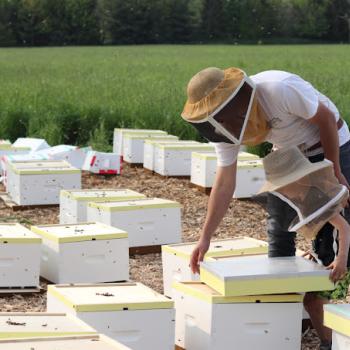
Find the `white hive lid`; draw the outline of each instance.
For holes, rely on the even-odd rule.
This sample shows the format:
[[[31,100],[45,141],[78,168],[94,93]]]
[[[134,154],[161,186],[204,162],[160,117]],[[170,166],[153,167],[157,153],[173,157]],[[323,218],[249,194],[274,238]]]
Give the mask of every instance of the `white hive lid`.
[[[62,190],[61,193],[63,196],[70,197],[77,200],[90,201],[96,201],[100,202],[107,201],[122,201],[126,200],[133,199],[145,198],[146,196],[142,194],[132,190],[126,189],[86,189],[82,190]]]
[[[263,168],[263,164],[262,160],[258,159],[254,160],[238,160],[237,163],[237,168],[240,169],[246,169],[259,168]]]
[[[123,128],[116,128],[115,130],[124,134],[126,133],[143,134],[141,133],[156,134],[167,134],[167,132],[162,130],[152,129],[141,129]]]
[[[85,241],[98,240],[107,240],[114,239],[127,238],[127,233],[124,231],[111,226],[106,225],[101,223],[97,223],[93,222],[93,223],[66,224],[48,225],[32,226],[31,230],[41,236],[56,242],[59,243],[65,243]]]
[[[199,142],[190,140],[169,140],[151,139],[147,139],[146,138],[145,143],[155,145],[165,144],[169,145],[176,144],[199,144]]]
[[[41,238],[22,225],[17,223],[0,223],[0,243],[18,243],[16,244],[25,243],[36,243],[41,244]]]
[[[9,163],[14,172],[18,174],[25,174],[29,175],[34,174],[40,174],[61,173],[80,173],[80,170],[72,166],[67,162],[63,160],[54,161],[52,160],[41,160],[39,161],[36,160],[32,161],[25,161],[21,162]]]
[[[329,304],[324,306],[324,325],[329,328],[350,338],[350,304]]]
[[[116,311],[135,310],[166,309],[173,308],[173,302],[169,299],[140,283],[129,283],[124,283],[95,284],[77,285],[48,285],[48,293],[50,293],[68,306],[78,312]]]
[[[193,143],[184,144],[175,143],[171,144],[157,144],[156,147],[158,147],[162,149],[171,150],[187,150],[192,151],[190,150],[197,151],[195,150],[199,151],[202,150],[207,151],[214,150],[214,146],[210,144],[206,143]]]
[[[92,335],[88,336],[61,337],[51,338],[23,339],[4,340],[0,340],[0,348],[6,350],[131,350],[131,349],[107,337],[99,335]]]
[[[127,201],[117,202],[104,202],[100,203],[96,202],[92,202],[87,205],[90,207],[97,208],[104,211],[127,211],[143,209],[167,208],[178,208],[182,206],[177,202],[169,200],[157,198],[146,198],[144,199],[139,199]]]
[[[259,254],[263,254],[267,253],[267,242],[262,241],[258,240],[248,237],[243,237],[241,238],[237,238],[211,241],[210,246],[205,258],[214,257],[219,257],[236,255]],[[197,243],[179,243],[181,244],[163,245],[161,250],[166,251],[178,256],[189,259],[191,254],[193,250]]]
[[[58,336],[78,335],[89,334],[96,334],[95,330],[80,320],[70,315],[55,313],[20,313],[2,312],[0,315],[0,339],[9,338],[18,338]]]

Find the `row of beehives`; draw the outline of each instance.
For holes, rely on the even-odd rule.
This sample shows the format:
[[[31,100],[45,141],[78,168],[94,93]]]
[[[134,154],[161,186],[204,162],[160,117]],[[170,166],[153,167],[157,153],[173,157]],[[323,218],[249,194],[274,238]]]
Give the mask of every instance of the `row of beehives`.
[[[189,256],[194,244],[180,244],[163,247],[163,269],[166,295],[172,294],[173,301],[138,283],[126,282],[106,284],[66,285],[49,285],[48,290],[48,312],[63,312],[76,317],[87,324],[99,333],[106,335],[134,350],[149,349],[173,349],[174,341],[179,349],[196,350],[225,350],[233,346],[243,350],[260,349],[299,349],[301,340],[302,294],[307,291],[324,290],[331,288],[327,271],[318,265],[302,258],[267,258],[264,254],[267,248],[266,243],[248,238],[212,242],[204,263],[201,267],[201,281],[194,282],[188,267]],[[21,315],[6,314],[0,316],[0,338],[31,337],[71,335],[78,331],[76,326],[72,326],[71,317],[63,324],[42,314],[41,318]],[[332,305],[325,308],[325,324],[334,329],[334,349],[344,350],[350,339],[350,312],[349,305]],[[84,328],[85,334],[91,334],[91,329]],[[176,281],[170,290],[171,278]],[[183,278],[188,282],[180,282]]]
[[[217,158],[214,151],[214,146],[210,144],[205,144],[193,141],[185,141],[179,140],[175,135],[168,135],[164,132],[159,130],[131,129],[115,129],[114,134],[114,151],[122,156],[125,161],[131,164],[143,164],[144,168],[164,176],[190,176],[192,183],[204,189],[212,187],[215,179]],[[235,198],[245,198],[250,197],[255,194],[262,185],[265,179],[262,161],[259,157],[249,153],[241,152],[238,157],[237,172],[237,190],[234,195]]]

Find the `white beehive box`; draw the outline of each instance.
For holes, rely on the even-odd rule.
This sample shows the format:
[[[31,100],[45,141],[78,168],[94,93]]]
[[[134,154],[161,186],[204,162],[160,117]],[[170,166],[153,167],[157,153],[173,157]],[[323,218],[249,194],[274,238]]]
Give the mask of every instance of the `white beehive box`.
[[[162,246],[162,260],[163,272],[164,294],[170,297],[172,296],[172,283],[175,281],[194,281],[199,279],[199,275],[191,273],[190,266],[189,267],[191,254],[197,243],[181,243],[183,244],[165,245]],[[209,249],[205,256],[205,260],[215,257],[248,255],[257,254],[266,254],[268,246],[266,242],[247,237],[239,238],[220,240],[215,240],[211,241]]]
[[[9,194],[13,201],[19,205],[40,205],[59,204],[59,195],[61,189],[81,189],[81,171],[73,167],[68,163],[64,161],[58,161],[44,160],[39,162],[35,161],[8,163],[7,174],[7,189]]]
[[[30,149],[32,151],[30,152],[35,152],[50,147],[47,142],[43,139],[35,138],[18,138],[13,144],[13,146],[18,147],[25,147]]]
[[[87,153],[86,148],[80,148],[76,146],[66,145],[58,145],[49,148],[38,151],[36,154],[45,156],[49,159],[56,160],[65,160],[74,167],[81,169],[84,163]],[[91,151],[91,147],[87,149]]]
[[[122,160],[121,156],[120,156],[115,153],[109,153],[93,151],[89,151],[86,156],[84,162],[82,169],[86,171],[89,171],[96,174],[107,174],[114,175],[121,174],[122,168]]]
[[[99,223],[82,223],[73,225],[51,225],[31,226],[32,231],[36,233],[42,237],[41,270],[41,276],[54,283],[81,283],[122,281],[129,279],[129,256],[127,232]]]
[[[324,325],[332,330],[332,350],[350,350],[350,304],[329,304],[324,306]]]
[[[0,288],[17,287],[39,287],[40,265],[40,256],[41,238],[18,223],[8,224],[0,224]]]
[[[150,135],[165,135],[168,133],[167,132],[161,130],[143,129],[141,129],[119,128],[114,129],[113,146],[113,152],[116,153],[121,156],[123,155],[123,142],[124,134],[128,133],[129,134],[144,134],[146,133]]]
[[[165,176],[191,176],[191,156],[192,152],[207,152],[214,151],[214,146],[209,144],[202,143],[202,144],[160,144],[156,144],[154,147],[154,154],[155,158],[154,167],[154,171],[159,174]]]
[[[28,312],[23,313],[1,312],[0,315],[0,339],[16,339],[23,338],[52,337],[87,335],[92,335],[96,334],[96,331],[79,319],[70,314],[58,313],[41,313],[37,312],[32,313]]]
[[[66,285],[48,286],[48,311],[52,312],[61,311],[71,313],[91,326],[100,333],[104,334],[134,350],[143,350],[147,349],[158,350],[174,350],[174,344],[175,314],[172,301],[140,283],[116,283],[105,285]]]
[[[147,169],[152,171],[154,170],[155,158],[155,146],[159,144],[199,144],[199,142],[188,140],[182,141],[184,140],[172,141],[163,141],[148,139],[149,140],[145,140],[144,147],[144,158],[143,167]]]
[[[148,139],[152,140],[165,141],[177,141],[179,137],[172,135],[142,134],[131,134],[125,133],[123,137],[123,160],[129,163],[136,164],[143,164],[144,160],[144,142]]]
[[[224,297],[209,287],[199,282],[175,282],[174,287],[174,295],[176,314],[176,344],[180,349],[193,350],[224,350],[229,349],[250,350],[254,349],[265,350],[277,349],[290,350],[300,349],[301,343],[302,295],[296,294],[248,296],[234,297]]]
[[[131,349],[105,336],[99,335],[80,335],[78,336],[67,337],[45,338],[46,337],[31,339],[24,339],[0,340],[0,348],[5,350],[131,350]]]
[[[196,152],[192,152],[191,169],[191,182],[198,186],[205,188],[210,188],[213,186],[216,174],[217,164],[217,156],[215,152],[202,153]],[[259,158],[258,156],[245,152],[239,152],[238,157],[238,161],[254,160],[258,160]]]
[[[15,155],[22,155],[27,154],[30,152],[30,148],[26,147],[19,147],[8,144],[4,143],[6,144],[0,144],[0,158],[1,160],[4,156]],[[0,172],[3,172],[4,170],[3,165],[3,161],[1,161],[0,164]]]
[[[160,245],[181,242],[181,206],[178,202],[163,199],[153,198],[135,200],[123,202],[96,203],[96,202],[89,203],[87,213],[89,221],[93,221],[102,222],[108,225],[120,228],[128,232],[129,244],[130,247],[140,247]]]
[[[87,219],[87,206],[88,202],[99,202],[122,201],[145,198],[146,196],[138,192],[127,189],[85,189],[81,190],[62,190],[60,194],[60,224],[71,224],[89,221]]]
[[[249,198],[257,194],[257,193],[263,185],[265,181],[265,173],[263,165],[262,160],[238,160],[237,165],[236,188],[233,198]]]
[[[272,258],[262,255],[258,256],[236,257],[229,259],[222,259],[215,261],[202,261],[200,269],[200,280],[213,288],[223,295],[228,296],[236,296],[262,294],[295,293],[301,293],[334,289],[334,285],[329,278],[329,270],[318,264],[300,257],[286,257]]]

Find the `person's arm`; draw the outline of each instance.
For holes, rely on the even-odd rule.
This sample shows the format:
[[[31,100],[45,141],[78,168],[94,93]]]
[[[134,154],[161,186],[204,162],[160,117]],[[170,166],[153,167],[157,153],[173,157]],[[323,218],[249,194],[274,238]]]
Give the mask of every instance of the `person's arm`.
[[[340,183],[344,185],[348,188],[350,188],[348,183],[341,170],[339,158],[339,140],[337,124],[335,118],[334,114],[324,104],[320,103],[319,104],[316,114],[310,119],[310,122],[318,126],[320,134],[320,139],[324,152],[325,158],[332,161],[334,167],[335,175],[338,179]]]
[[[211,238],[227,211],[235,189],[236,179],[236,175],[237,161],[233,164],[225,167],[218,167],[214,184],[209,198],[206,219],[203,228],[202,227],[200,238],[191,255],[190,266],[193,273],[199,273],[199,264],[203,259],[205,254],[209,248]]]
[[[346,220],[339,214],[330,220],[330,223],[338,230],[339,234],[338,241],[339,239],[339,248],[338,253],[335,259],[332,264],[330,264],[327,268],[332,270],[330,275],[331,281],[335,282],[343,278],[345,274],[346,274],[348,270],[347,265],[350,243],[350,226]]]

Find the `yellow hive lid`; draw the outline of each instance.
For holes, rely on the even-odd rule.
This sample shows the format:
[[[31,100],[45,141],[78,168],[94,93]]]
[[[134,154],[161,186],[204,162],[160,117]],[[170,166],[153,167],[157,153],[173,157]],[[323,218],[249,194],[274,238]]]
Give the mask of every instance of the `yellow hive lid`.
[[[141,134],[128,133],[124,133],[123,135],[125,139],[129,138],[130,139],[142,139],[146,140],[147,139],[166,140],[178,140],[178,137],[174,135],[163,134],[145,133]]]
[[[78,335],[96,334],[95,330],[80,320],[73,316],[68,314],[60,313],[22,313],[0,312],[0,339],[26,338],[45,337],[67,336]]]
[[[171,144],[169,145],[176,144],[199,144],[199,142],[190,140],[169,140],[151,139],[147,139],[146,138],[145,143],[154,145],[163,144]]]
[[[241,238],[236,238],[220,240],[215,240],[211,241],[209,249],[205,256],[206,259],[214,257],[234,256],[238,256],[252,254],[266,254],[267,252],[268,246],[267,242],[262,241],[258,240],[248,237],[243,237]],[[163,245],[162,247],[162,251],[165,251],[186,259],[189,259],[193,250],[197,243],[179,243],[181,244]]]
[[[350,304],[329,304],[324,306],[324,325],[329,328],[350,338]]]
[[[50,160],[31,160],[27,161],[10,163],[9,164],[12,170],[17,174],[21,174],[32,175],[36,174],[69,173],[80,173],[80,170],[72,166],[67,162],[63,160],[56,161]]]
[[[241,151],[241,152],[238,153],[238,160],[256,160],[261,158],[257,155],[250,153]]]
[[[127,238],[128,236],[126,232],[117,228],[100,223],[92,222],[94,223],[63,224],[49,225],[32,226],[31,230],[41,236],[57,243],[66,243],[86,241],[97,240],[109,240],[114,239]]]
[[[187,150],[192,151],[190,150],[197,151],[195,150],[201,151],[199,150],[208,151],[214,150],[214,146],[207,143],[190,144],[192,143],[185,144],[182,144],[174,143],[172,144],[156,144],[155,146],[161,148],[159,149],[180,150]]]
[[[61,195],[67,197],[72,198],[76,200],[101,202],[108,201],[123,201],[128,200],[145,198],[146,196],[138,192],[132,190],[126,189],[79,189],[77,190],[61,190]]]
[[[270,303],[293,302],[302,302],[303,298],[303,295],[295,293],[296,294],[274,294],[266,295],[244,296],[240,296],[226,297],[220,294],[215,290],[210,287],[202,282],[192,281],[190,282],[174,282],[172,285],[173,288],[186,294],[207,302],[215,304],[221,304],[244,303]]]
[[[29,147],[20,147],[14,146],[11,144],[6,143],[2,143],[1,145],[0,143],[0,151],[29,151],[32,149]]]
[[[116,128],[113,130],[120,132],[124,134],[127,133],[131,133],[135,134],[140,133],[142,134],[143,133],[162,134],[167,134],[167,132],[162,130],[152,129],[142,129],[124,128]]]
[[[207,160],[217,160],[217,156],[215,152],[202,152],[204,153],[198,152],[192,152],[192,157]]]
[[[25,227],[18,223],[0,223],[0,243],[23,244],[30,244],[35,243],[40,244],[42,240],[39,236],[35,234]]]
[[[240,169],[248,169],[259,168],[263,168],[263,164],[262,160],[258,159],[256,160],[238,160],[237,163],[237,168]]]
[[[51,338],[46,338],[20,339],[0,340],[0,348],[7,350],[73,350],[71,349],[78,350],[132,350],[131,349],[103,335],[82,335],[78,336],[72,336],[68,337],[66,336]]]
[[[123,283],[95,284],[58,285],[48,285],[48,292],[57,298],[66,305],[78,312],[116,311],[129,310],[137,310],[166,309],[173,308],[173,302],[169,299],[140,283],[131,283],[125,282]]]
[[[156,198],[147,198],[145,199],[138,199],[130,201],[114,202],[105,202],[101,203],[93,202],[88,203],[88,207],[97,208],[103,211],[129,211],[143,209],[167,208],[181,208],[180,203],[173,201],[164,199]]]

